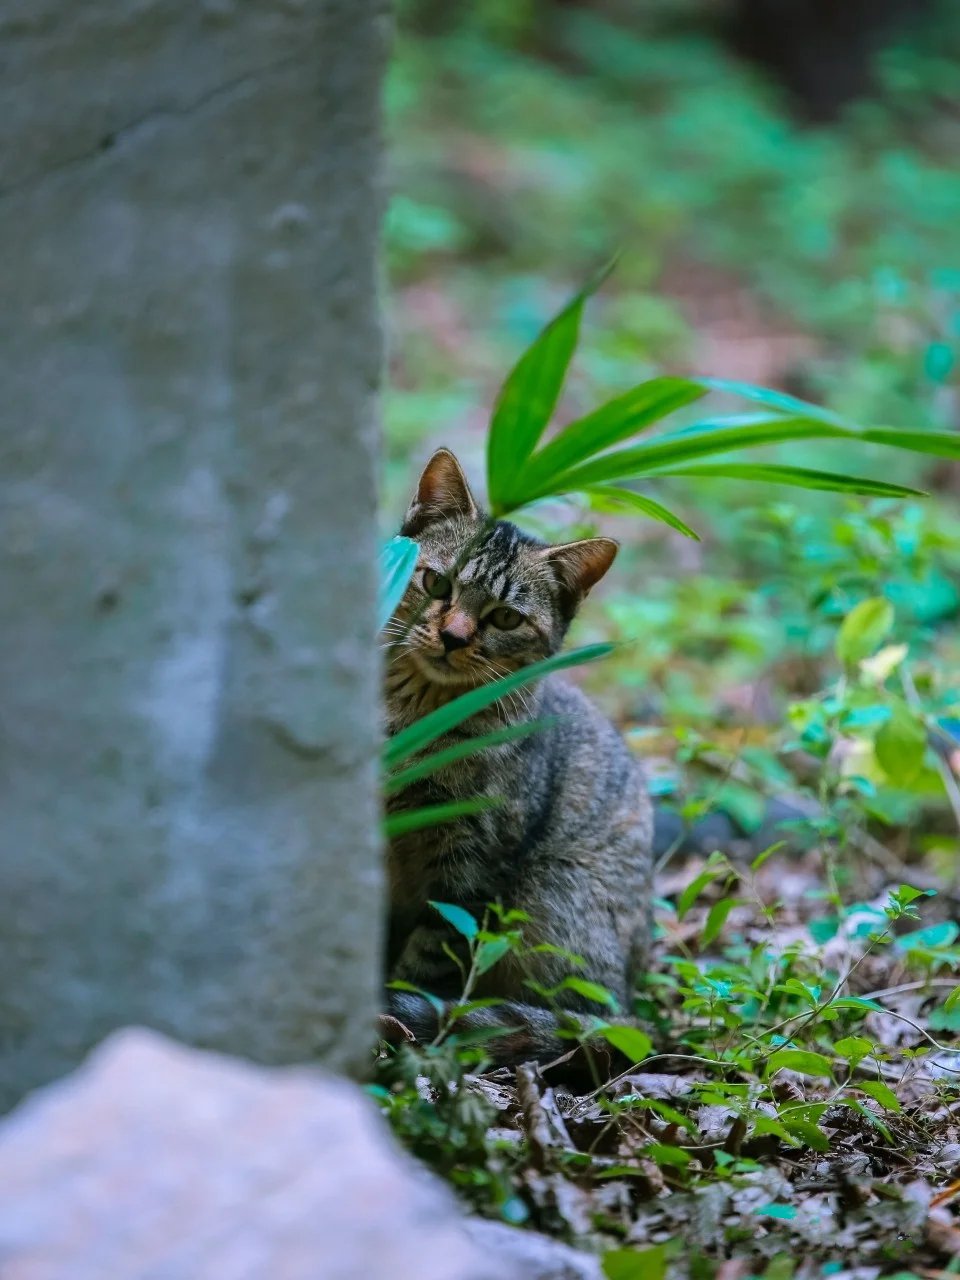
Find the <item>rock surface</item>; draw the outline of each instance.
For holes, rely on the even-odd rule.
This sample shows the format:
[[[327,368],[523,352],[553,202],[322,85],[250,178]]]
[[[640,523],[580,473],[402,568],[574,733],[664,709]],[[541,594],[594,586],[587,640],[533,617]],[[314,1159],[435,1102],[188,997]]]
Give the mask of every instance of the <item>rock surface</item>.
[[[373,1106],[357,1086],[305,1068],[268,1069],[183,1047],[152,1032],[132,1029],[114,1034],[74,1075],[29,1097],[0,1126],[0,1275],[10,1280],[600,1280],[597,1262],[546,1239],[490,1223],[465,1223],[448,1189],[396,1150]]]
[[[334,1070],[360,1070],[368,1055],[379,981],[380,885],[376,591],[377,390],[382,356],[375,281],[380,202],[380,88],[387,38],[387,0],[5,0],[0,6],[0,281],[0,528],[4,642],[0,647],[0,1112],[25,1091],[65,1073],[114,1027],[142,1023],[243,1056],[281,1064],[321,1056]]]
[[[599,1259],[532,1231],[527,1231],[483,1219],[470,1218],[465,1223],[468,1237],[479,1249],[496,1277],[517,1276],[519,1280],[604,1280],[604,1273]]]

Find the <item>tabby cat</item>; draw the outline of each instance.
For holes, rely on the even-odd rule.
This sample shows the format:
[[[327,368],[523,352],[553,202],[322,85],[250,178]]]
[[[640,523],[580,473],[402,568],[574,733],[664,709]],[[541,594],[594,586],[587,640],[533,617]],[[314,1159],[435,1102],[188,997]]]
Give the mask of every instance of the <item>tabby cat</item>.
[[[484,975],[474,995],[499,997],[506,1003],[472,1012],[458,1028],[500,1024],[516,1029],[490,1044],[499,1061],[551,1058],[570,1046],[556,1037],[557,1020],[524,982],[531,977],[542,986],[554,986],[571,973],[606,987],[628,1012],[634,975],[641,969],[649,937],[652,888],[652,807],[638,767],[616,730],[575,686],[552,674],[495,704],[430,750],[521,720],[547,718],[550,724],[525,738],[475,754],[413,784],[390,800],[391,812],[471,797],[496,797],[501,803],[471,816],[395,838],[389,847],[389,974],[449,1000],[460,995],[464,979],[444,948],[462,945],[428,900],[458,904],[480,918],[491,901],[526,912],[524,947],[545,943],[584,958],[580,969],[548,949],[519,960],[509,955]],[[420,544],[413,581],[386,630],[385,701],[390,734],[467,690],[556,653],[580,603],[611,566],[618,544],[604,537],[555,546],[542,543],[505,520],[491,521],[478,509],[455,456],[441,449],[429,461],[400,532]],[[435,1033],[437,1018],[431,1004],[411,992],[389,991],[389,1012],[425,1042]],[[558,998],[574,1016],[609,1012],[570,989]]]

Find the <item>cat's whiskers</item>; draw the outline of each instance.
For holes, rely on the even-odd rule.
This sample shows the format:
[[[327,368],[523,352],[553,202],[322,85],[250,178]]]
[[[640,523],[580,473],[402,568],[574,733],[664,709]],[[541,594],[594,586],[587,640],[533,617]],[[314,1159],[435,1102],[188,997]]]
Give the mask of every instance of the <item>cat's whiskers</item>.
[[[509,708],[513,714],[517,714],[516,707],[518,706],[525,717],[532,718],[531,696],[528,692],[518,689],[504,695],[496,706],[502,718],[506,718],[508,707],[500,705],[514,703],[513,707]],[[514,673],[512,669],[485,656],[478,655],[477,660],[494,680]]]

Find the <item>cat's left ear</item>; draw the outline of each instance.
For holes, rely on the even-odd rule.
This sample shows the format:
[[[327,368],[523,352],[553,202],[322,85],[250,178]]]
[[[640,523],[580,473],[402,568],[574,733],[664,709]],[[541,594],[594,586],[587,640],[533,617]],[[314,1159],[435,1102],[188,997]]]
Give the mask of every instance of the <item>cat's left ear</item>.
[[[433,453],[420,478],[417,493],[406,515],[401,533],[408,536],[415,534],[432,521],[457,517],[476,519],[479,512],[460,464],[450,450],[442,448]]]
[[[545,548],[541,554],[551,565],[570,604],[574,609],[587,594],[606,573],[612,564],[619,549],[619,544],[611,538],[597,537]]]

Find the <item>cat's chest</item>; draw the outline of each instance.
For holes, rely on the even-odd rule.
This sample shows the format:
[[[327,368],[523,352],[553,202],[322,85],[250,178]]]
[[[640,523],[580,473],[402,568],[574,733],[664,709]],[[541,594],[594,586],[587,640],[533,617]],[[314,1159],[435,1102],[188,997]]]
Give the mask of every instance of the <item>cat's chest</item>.
[[[427,898],[467,892],[482,868],[486,847],[495,842],[493,812],[450,815],[448,807],[467,801],[489,797],[496,788],[488,761],[480,757],[469,757],[415,782],[387,800],[387,813],[401,820],[424,810],[448,810],[441,821],[440,815],[424,825],[392,836],[388,850],[388,869],[391,902],[396,906],[405,903],[422,903]]]

